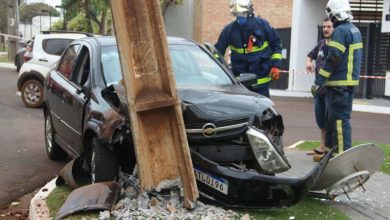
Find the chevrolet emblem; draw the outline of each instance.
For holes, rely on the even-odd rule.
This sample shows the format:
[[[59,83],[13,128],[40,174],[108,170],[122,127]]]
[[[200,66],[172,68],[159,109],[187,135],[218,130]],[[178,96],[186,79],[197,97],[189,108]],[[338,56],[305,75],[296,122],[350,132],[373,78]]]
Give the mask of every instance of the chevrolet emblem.
[[[216,132],[216,127],[215,125],[211,123],[208,123],[204,125],[202,129],[202,132],[203,136],[207,137],[211,137],[215,135],[217,131]]]

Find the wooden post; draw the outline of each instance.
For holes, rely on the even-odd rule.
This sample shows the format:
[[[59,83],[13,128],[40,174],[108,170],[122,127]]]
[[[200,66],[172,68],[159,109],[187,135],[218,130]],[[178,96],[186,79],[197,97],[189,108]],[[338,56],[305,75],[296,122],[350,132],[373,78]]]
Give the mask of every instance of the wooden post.
[[[179,101],[177,94],[168,47],[166,35],[163,24],[163,20],[158,0],[111,0],[111,5],[118,47],[120,53],[122,73],[127,97],[136,156],[140,172],[139,176],[142,190],[148,190],[155,189],[162,180],[173,180],[180,177],[184,188],[184,205],[188,208],[193,208],[198,194],[192,163]]]

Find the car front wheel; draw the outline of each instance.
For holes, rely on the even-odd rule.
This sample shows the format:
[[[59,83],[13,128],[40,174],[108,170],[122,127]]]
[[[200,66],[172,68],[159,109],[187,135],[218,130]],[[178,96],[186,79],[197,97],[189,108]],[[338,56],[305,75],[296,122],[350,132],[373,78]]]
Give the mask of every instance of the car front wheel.
[[[56,143],[54,138],[55,134],[54,127],[53,129],[51,118],[48,112],[46,115],[45,113],[45,139],[46,151],[49,158],[53,160],[61,160],[65,158],[66,158],[67,155],[65,151]]]
[[[107,181],[111,181],[115,180],[118,175],[119,167],[118,160],[114,152],[110,150],[105,146],[98,141],[97,138],[93,138],[92,143],[91,157],[90,162],[92,183]]]
[[[43,86],[41,82],[35,79],[30,79],[25,82],[22,86],[21,91],[21,97],[24,104],[28,107],[34,108],[38,108],[42,106],[43,100]]]

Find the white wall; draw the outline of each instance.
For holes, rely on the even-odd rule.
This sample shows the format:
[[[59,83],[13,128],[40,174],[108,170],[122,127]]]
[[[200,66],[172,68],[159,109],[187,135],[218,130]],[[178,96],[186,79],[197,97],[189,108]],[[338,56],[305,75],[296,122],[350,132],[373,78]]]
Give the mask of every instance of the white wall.
[[[27,40],[32,38],[36,34],[41,32],[39,31],[44,31],[49,30],[50,26],[50,18],[49,16],[45,16],[39,17],[41,16],[35,16],[37,17],[33,17],[31,26],[30,24],[26,25],[23,22],[25,21],[20,21],[19,26],[19,32],[21,32],[22,33],[24,38],[27,39]],[[51,24],[53,24],[62,18],[58,17],[51,17]]]
[[[385,19],[388,18],[390,15],[390,0],[384,0],[383,16],[382,23],[382,31],[383,33],[387,32],[385,33],[390,33],[390,20]]]
[[[288,90],[299,91],[309,91],[314,82],[314,75],[310,75],[306,74],[306,65],[305,65],[307,54],[317,43],[318,35],[318,25],[322,25],[322,22],[326,15],[325,11],[327,0],[293,0],[293,12],[290,57],[290,66],[289,85]],[[294,70],[294,74],[290,73]]]

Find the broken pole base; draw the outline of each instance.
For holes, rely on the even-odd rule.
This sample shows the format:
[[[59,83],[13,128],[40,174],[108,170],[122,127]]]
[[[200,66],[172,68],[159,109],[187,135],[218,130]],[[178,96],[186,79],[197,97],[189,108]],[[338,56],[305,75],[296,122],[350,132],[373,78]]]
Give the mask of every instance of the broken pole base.
[[[180,178],[184,189],[184,204],[187,208],[191,208],[198,197],[198,192],[195,179],[181,111],[168,50],[168,46],[159,4],[159,0],[111,0],[111,5],[116,34],[121,61],[122,74],[127,97],[136,156],[139,167],[139,174],[141,190],[153,190],[162,180],[172,180]]]

